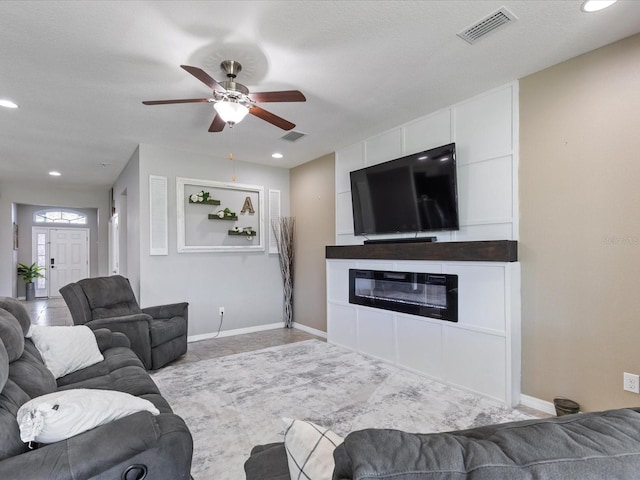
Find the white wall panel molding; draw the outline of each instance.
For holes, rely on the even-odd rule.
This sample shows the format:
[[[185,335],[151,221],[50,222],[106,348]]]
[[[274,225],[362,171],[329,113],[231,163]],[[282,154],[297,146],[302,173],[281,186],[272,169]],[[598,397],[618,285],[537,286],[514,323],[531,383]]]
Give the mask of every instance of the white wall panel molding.
[[[149,213],[150,225],[149,240],[150,244],[149,255],[168,255],[168,182],[166,176],[149,175]]]
[[[441,241],[518,239],[518,134],[519,130],[518,83],[513,82],[412,121],[340,150],[336,152],[336,245],[362,244],[363,237],[353,237],[349,173],[354,170],[455,141],[457,147],[458,189],[461,229],[454,232],[431,232]],[[395,237],[407,238],[413,234],[402,234]]]

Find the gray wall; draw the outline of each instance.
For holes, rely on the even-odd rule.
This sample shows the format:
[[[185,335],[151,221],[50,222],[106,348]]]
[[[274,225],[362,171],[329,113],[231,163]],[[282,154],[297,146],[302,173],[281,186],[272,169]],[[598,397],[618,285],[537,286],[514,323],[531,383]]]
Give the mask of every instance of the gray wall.
[[[140,168],[127,168],[117,183],[119,192],[126,183],[128,236],[135,224],[139,241],[136,247],[129,241],[127,275],[135,275],[132,264],[139,261],[139,298],[141,307],[183,301],[190,302],[189,335],[209,334],[217,331],[219,323],[218,307],[225,306],[223,331],[252,327],[282,322],[282,284],[277,256],[268,254],[266,250],[257,252],[177,253],[177,214],[176,177],[230,182],[234,167],[229,160],[155,145],[140,145],[137,160]],[[149,175],[165,176],[168,180],[168,229],[169,251],[167,256],[149,256]],[[289,215],[289,171],[285,169],[235,161],[237,184],[263,185],[265,194],[265,227],[268,226],[268,189],[281,189],[281,215]],[[139,193],[132,191],[138,174]],[[268,249],[268,238],[264,244]]]

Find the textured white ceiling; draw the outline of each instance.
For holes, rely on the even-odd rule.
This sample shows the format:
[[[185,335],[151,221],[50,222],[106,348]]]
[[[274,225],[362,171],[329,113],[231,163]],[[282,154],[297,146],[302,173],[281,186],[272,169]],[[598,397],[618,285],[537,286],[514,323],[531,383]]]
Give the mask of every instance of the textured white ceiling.
[[[640,0],[621,0],[609,9],[588,15],[580,11],[581,0],[461,1],[9,1],[0,1],[0,98],[10,98],[21,106],[16,110],[0,109],[0,181],[111,186],[139,143],[165,144],[226,159],[232,142],[229,128],[222,133],[207,133],[214,111],[208,103],[143,107],[141,100],[205,97],[210,93],[205,85],[178,67],[181,63],[201,67],[217,80],[225,80],[218,63],[233,58],[244,66],[237,80],[255,91],[299,89],[307,96],[307,103],[268,103],[261,106],[295,123],[307,136],[293,144],[280,139],[286,132],[251,116],[233,128],[233,148],[235,159],[290,168],[435,110],[633,34],[640,31]],[[470,46],[455,34],[505,5],[519,20]],[[275,150],[286,155],[281,161],[270,158]],[[55,168],[63,175],[52,179],[46,173]]]

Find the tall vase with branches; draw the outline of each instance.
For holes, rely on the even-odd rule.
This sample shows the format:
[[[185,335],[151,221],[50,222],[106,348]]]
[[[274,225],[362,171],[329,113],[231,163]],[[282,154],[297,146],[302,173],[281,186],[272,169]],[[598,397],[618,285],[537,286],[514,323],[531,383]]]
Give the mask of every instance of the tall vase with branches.
[[[293,298],[294,276],[294,249],[295,217],[279,217],[276,219],[272,220],[272,228],[274,233],[279,254],[279,259],[284,291],[284,323],[287,328],[292,328],[294,319],[293,314]]]

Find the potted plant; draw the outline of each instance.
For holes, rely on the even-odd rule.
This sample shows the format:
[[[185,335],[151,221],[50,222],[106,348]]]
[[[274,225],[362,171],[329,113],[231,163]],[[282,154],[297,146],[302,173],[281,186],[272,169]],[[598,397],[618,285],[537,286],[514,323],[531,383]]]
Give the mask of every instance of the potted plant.
[[[35,262],[30,265],[19,263],[17,270],[18,275],[26,282],[26,301],[35,300],[35,286],[33,282],[34,279],[44,277],[44,275],[40,272],[45,268],[37,265]]]

